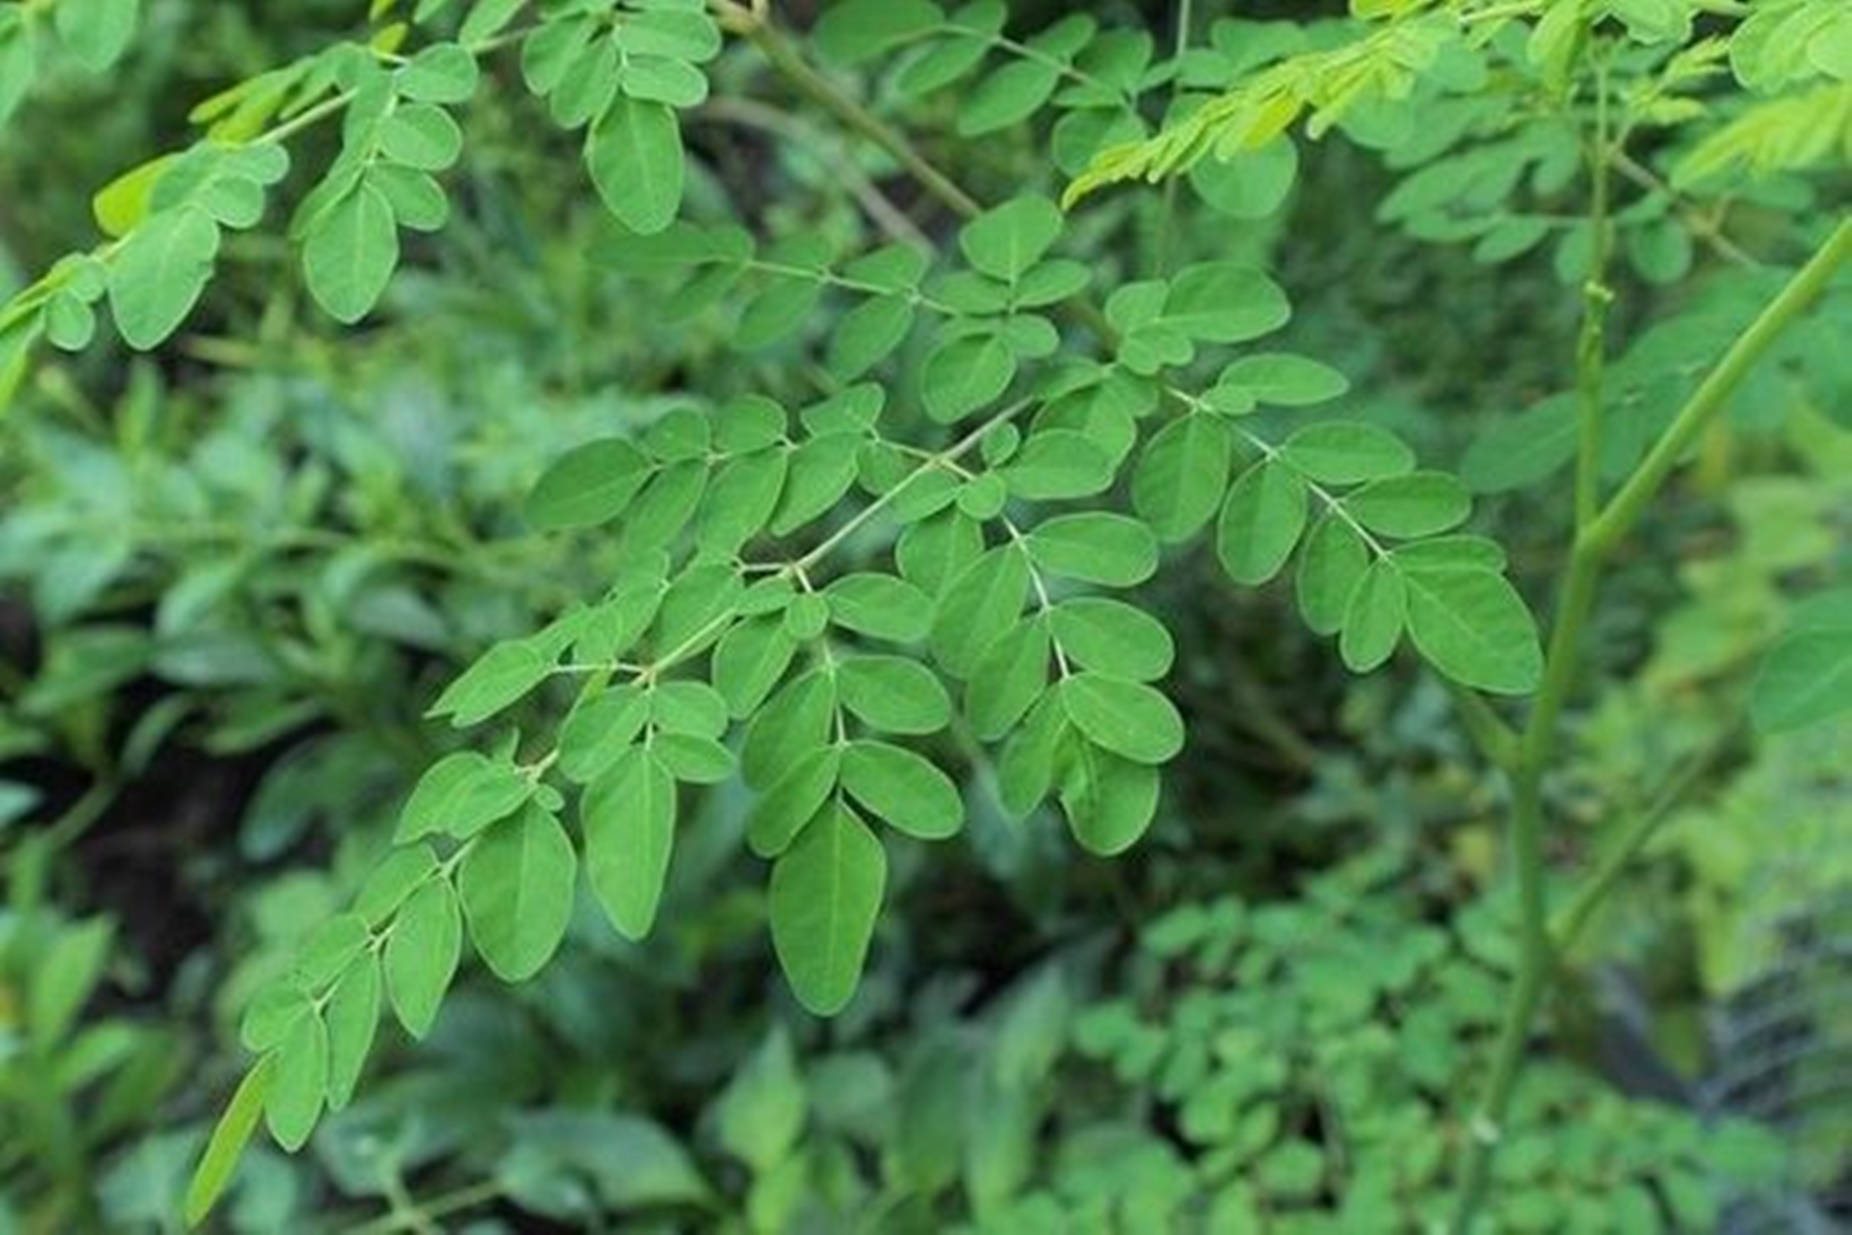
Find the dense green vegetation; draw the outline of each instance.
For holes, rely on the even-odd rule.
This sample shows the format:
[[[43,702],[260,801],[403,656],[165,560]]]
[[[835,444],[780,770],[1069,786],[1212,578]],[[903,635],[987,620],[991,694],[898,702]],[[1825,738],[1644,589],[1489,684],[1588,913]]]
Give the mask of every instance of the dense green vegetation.
[[[28,0],[0,4],[0,943],[0,1230],[1307,1232],[1826,1230],[1852,1213],[1849,978],[1852,700],[1852,12],[1839,0],[1359,0],[1338,4],[648,0]]]

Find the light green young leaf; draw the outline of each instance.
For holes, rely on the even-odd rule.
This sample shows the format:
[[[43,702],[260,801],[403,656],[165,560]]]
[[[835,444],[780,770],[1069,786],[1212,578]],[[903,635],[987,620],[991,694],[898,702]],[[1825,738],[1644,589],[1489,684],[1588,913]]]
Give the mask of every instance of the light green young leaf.
[[[1087,512],[1050,518],[1035,527],[1025,538],[1027,549],[1037,568],[1061,577],[1115,587],[1130,587],[1142,582],[1155,572],[1158,559],[1157,542],[1148,526],[1132,518],[1105,512]]]
[[[676,815],[675,780],[648,748],[634,746],[585,791],[580,812],[588,883],[617,930],[627,938],[638,941],[648,934],[657,912],[673,846]]]
[[[1214,209],[1237,219],[1257,220],[1272,214],[1284,201],[1291,189],[1298,170],[1297,147],[1289,136],[1282,135],[1259,149],[1239,152],[1228,158],[1219,157],[1200,160],[1190,168],[1189,178],[1192,188]]]
[[[912,659],[882,655],[857,655],[844,658],[837,665],[838,685],[841,701],[856,718],[878,732],[904,734],[929,734],[944,728],[951,720],[951,702],[938,677]]]
[[[1418,651],[1443,674],[1465,685],[1495,694],[1526,694],[1535,689],[1541,675],[1543,659],[1535,623],[1519,594],[1502,575],[1480,570],[1396,572],[1405,580],[1408,596],[1408,626]]]
[[[896,828],[921,839],[941,839],[955,834],[963,823],[963,805],[956,786],[946,774],[922,756],[910,750],[882,742],[861,740],[848,744],[841,765],[841,786],[866,809]]]
[[[316,217],[304,237],[302,263],[309,291],[325,311],[344,324],[356,323],[374,307],[387,285],[399,259],[398,234],[390,204],[375,186],[362,182]]]
[[[1240,476],[1228,492],[1217,527],[1217,553],[1226,570],[1236,582],[1252,585],[1266,582],[1283,567],[1304,528],[1308,514],[1307,486],[1294,470],[1275,459],[1260,460]]]
[[[399,165],[426,172],[441,171],[453,165],[462,152],[462,132],[453,118],[440,107],[426,103],[407,103],[397,108],[382,121],[378,130],[379,149],[384,156]]]
[[[187,204],[151,215],[130,233],[108,270],[108,292],[111,309],[123,339],[132,347],[146,351],[166,340],[191,310],[210,277],[220,238],[218,225],[203,211]]]
[[[183,1204],[183,1219],[190,1227],[199,1225],[209,1213],[230,1182],[264,1110],[276,1065],[276,1056],[266,1054],[246,1073],[214,1127],[203,1154],[189,1182]]]
[[[848,1003],[858,983],[885,888],[887,863],[881,843],[853,812],[838,804],[826,809],[774,865],[767,903],[775,952],[798,1000],[816,1015],[832,1016]]]
[[[53,6],[52,13],[59,36],[65,47],[92,72],[102,73],[116,63],[133,38],[140,0],[68,0]]]
[[[562,940],[572,908],[576,858],[568,837],[552,814],[537,804],[530,803],[517,815],[491,826],[479,837],[459,868],[458,889],[472,940],[489,968],[506,982],[527,980],[547,962]]]
[[[1168,761],[1181,750],[1184,740],[1183,722],[1168,698],[1148,685],[1086,670],[1062,680],[1057,691],[1068,720],[1092,742],[1137,763],[1156,764]]]
[[[664,104],[619,97],[602,114],[587,133],[585,161],[599,195],[618,220],[635,232],[647,235],[665,230],[674,220],[681,202],[684,178],[684,155],[678,123],[673,109]]]
[[[453,43],[437,43],[423,49],[398,71],[396,82],[397,91],[403,97],[421,102],[440,104],[453,104],[467,101],[474,94],[480,75],[475,57],[460,45]]]
[[[415,891],[400,910],[383,953],[383,966],[389,1000],[397,1018],[412,1037],[420,1039],[429,1031],[461,958],[462,924],[457,896],[448,880],[439,878],[426,882]]]

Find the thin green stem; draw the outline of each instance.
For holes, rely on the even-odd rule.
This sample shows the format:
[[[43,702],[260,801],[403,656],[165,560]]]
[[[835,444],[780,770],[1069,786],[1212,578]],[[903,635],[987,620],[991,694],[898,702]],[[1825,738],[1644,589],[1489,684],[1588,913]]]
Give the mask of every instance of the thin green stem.
[[[1612,244],[1612,226],[1610,218],[1608,84],[1606,66],[1597,56],[1595,68],[1596,113],[1595,130],[1588,160],[1591,183],[1591,198],[1588,222],[1591,232],[1590,268],[1584,284],[1584,304],[1576,355],[1576,383],[1578,395],[1578,447],[1575,474],[1575,527],[1582,530],[1597,514],[1600,499],[1599,480],[1603,412],[1602,401],[1606,319],[1614,293],[1605,285]]]
[[[1555,955],[1547,923],[1544,896],[1542,776],[1553,751],[1558,724],[1575,677],[1582,633],[1593,605],[1602,567],[1609,552],[1630,532],[1686,450],[1784,330],[1805,313],[1839,267],[1852,257],[1852,217],[1847,217],[1739,338],[1681,409],[1645,459],[1604,509],[1578,534],[1565,569],[1543,675],[1511,772],[1512,798],[1510,848],[1517,881],[1520,916],[1520,964],[1483,1093],[1469,1121],[1470,1138],[1462,1168],[1458,1208],[1451,1228],[1455,1235],[1467,1235],[1482,1206],[1490,1169],[1537,1007]],[[1615,882],[1615,874],[1577,911],[1586,917]]]
[[[1179,177],[1172,176],[1165,179],[1161,204],[1161,211],[1155,246],[1156,273],[1161,277],[1169,272],[1170,244]],[[1174,58],[1180,60],[1188,49],[1192,16],[1192,0],[1177,0]],[[1181,88],[1173,78],[1171,97],[1173,104],[1181,92]]]

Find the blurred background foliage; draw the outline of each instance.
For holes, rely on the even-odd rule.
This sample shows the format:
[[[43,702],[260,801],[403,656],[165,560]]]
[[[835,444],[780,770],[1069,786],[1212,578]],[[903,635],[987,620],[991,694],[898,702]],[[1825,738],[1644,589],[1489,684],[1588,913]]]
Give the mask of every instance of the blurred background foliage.
[[[1007,823],[977,765],[967,838],[933,860],[902,848],[864,991],[838,1021],[802,1015],[775,976],[737,789],[712,791],[683,840],[658,934],[632,947],[589,920],[545,975],[514,992],[466,982],[423,1045],[391,1041],[358,1100],[296,1158],[254,1153],[221,1219],[229,1231],[1408,1231],[1433,1214],[1466,1083],[1495,1021],[1509,945],[1493,886],[1501,788],[1472,755],[1437,682],[1408,663],[1355,680],[1291,618],[1289,589],[1233,590],[1199,550],[1150,585],[1182,654],[1171,685],[1192,735],[1148,842],[1116,863],[1078,853],[1049,818]],[[234,1033],[242,996],[287,962],[296,931],[342,905],[386,837],[409,782],[448,740],[419,714],[443,681],[491,640],[527,631],[601,569],[599,542],[528,534],[518,502],[544,463],[572,444],[671,407],[679,392],[808,391],[799,346],[739,357],[724,312],[668,327],[648,299],[589,259],[604,218],[570,148],[504,71],[474,101],[451,225],[413,246],[381,314],[346,332],[308,308],[280,239],[246,233],[176,345],[139,359],[112,345],[42,363],[0,429],[0,1183],[0,1231],[177,1230],[179,1194],[217,1099],[242,1064]],[[1843,315],[1822,314],[1719,423],[1683,493],[1629,550],[1601,615],[1591,686],[1576,701],[1573,756],[1549,784],[1560,858],[1585,858],[1633,812],[1669,810],[1669,825],[1580,939],[1498,1172],[1498,1231],[1821,1230],[1852,1219],[1852,728],[1753,739],[1737,722],[1749,673],[1798,598],[1852,579],[1852,364]],[[1480,480],[1520,580],[1547,577],[1565,528],[1559,484],[1507,483],[1495,427],[1565,386],[1576,326],[1575,270],[1546,246],[1495,268],[1388,200],[1401,172],[1336,139],[1309,145],[1287,206],[1264,220],[1232,219],[1187,191],[1161,240],[1154,193],[1120,195],[1082,217],[1103,266],[1238,255],[1268,262],[1298,303],[1290,344],[1345,370],[1358,409]],[[147,0],[133,52],[104,79],[54,65],[0,135],[0,298],[90,234],[88,195],[126,165],[183,139],[189,102],[355,28],[352,0]],[[899,228],[943,232],[949,220],[737,52],[691,126],[691,214],[868,236],[871,193]],[[1708,356],[1704,315],[1738,326],[1770,284],[1673,231],[1633,246],[1619,284],[1617,389],[1651,390],[1664,369]],[[1049,175],[1032,133],[943,140],[925,104],[921,142],[991,196]],[[1776,179],[1731,208],[1735,242],[1782,261],[1785,230],[1845,186]],[[1329,16],[1333,5],[1197,3],[1195,19]],[[1171,5],[1100,3],[1091,10],[1169,31]],[[1030,29],[1065,6],[1013,5]]]

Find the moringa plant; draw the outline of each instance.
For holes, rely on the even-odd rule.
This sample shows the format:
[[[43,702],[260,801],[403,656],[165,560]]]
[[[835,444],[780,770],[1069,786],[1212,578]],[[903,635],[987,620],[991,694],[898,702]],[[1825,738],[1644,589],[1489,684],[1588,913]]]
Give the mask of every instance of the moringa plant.
[[[417,781],[387,853],[348,909],[315,929],[289,973],[250,999],[240,1037],[256,1058],[208,1144],[187,1202],[194,1220],[212,1208],[260,1120],[287,1150],[353,1097],[385,1008],[415,1037],[430,1028],[468,943],[500,979],[530,979],[559,948],[581,874],[618,933],[651,932],[684,809],[706,787],[738,778],[754,793],[746,841],[767,864],[771,944],[798,1000],[828,1016],[852,998],[884,896],[890,837],[950,838],[966,812],[947,760],[994,760],[997,795],[1012,816],[1053,809],[1088,852],[1121,854],[1146,830],[1187,726],[1162,689],[1174,641],[1131,592],[1199,538],[1240,586],[1289,576],[1298,613],[1359,674],[1406,650],[1444,679],[1484,757],[1507,776],[1520,953],[1483,1091],[1458,1118],[1453,1231],[1475,1222],[1540,1003],[1559,956],[1661,816],[1642,816],[1551,918],[1543,787],[1602,575],[1682,462],[1758,365],[1806,375],[1823,297],[1845,321],[1852,219],[1828,216],[1816,235],[1787,215],[1852,152],[1852,11],[1836,0],[1353,0],[1350,20],[1197,25],[1183,0],[1168,41],[1079,12],[1027,31],[1002,0],[843,0],[801,33],[768,3],[688,0],[374,0],[367,34],[242,81],[194,107],[199,140],[124,173],[94,199],[102,241],[57,263],[0,309],[0,397],[19,384],[40,348],[87,348],[103,307],[129,347],[157,348],[189,318],[231,234],[263,226],[272,196],[291,202],[287,231],[312,300],[342,324],[373,313],[401,261],[405,234],[444,227],[466,105],[487,81],[520,81],[536,118],[571,134],[613,225],[592,253],[670,323],[724,313],[739,354],[779,348],[802,359],[812,387],[752,390],[698,371],[668,411],[566,450],[535,480],[523,511],[533,530],[611,545],[622,564],[532,633],[490,645],[429,707],[467,738]],[[1398,180],[1374,218],[1497,267],[1546,244],[1582,324],[1560,395],[1494,425],[1455,476],[1340,404],[1348,379],[1327,362],[1265,343],[1292,315],[1287,291],[1245,259],[1173,260],[1172,221],[1184,209],[1214,210],[1234,228],[1272,214],[1292,189],[1303,144],[1338,135],[1374,153]],[[713,198],[683,134],[764,88],[794,91],[938,208],[924,232],[872,187],[863,200],[891,243],[846,248],[839,230]],[[0,116],[31,86],[35,63],[65,54],[104,67],[129,40],[136,4],[33,0],[0,8]],[[1771,656],[1753,710],[1768,725],[1802,724],[1852,707],[1852,621],[1841,597],[1822,604]],[[1465,529],[1481,493],[1543,485],[1563,470],[1570,533],[1555,580],[1513,579],[1501,545]],[[1756,313],[1692,309],[1614,350],[1628,286],[1682,281],[1703,262],[1762,292]],[[1026,130],[1046,153],[1047,183],[983,202],[934,156]],[[302,167],[319,128],[335,131],[332,160]],[[1523,593],[1551,600],[1547,645]]]

